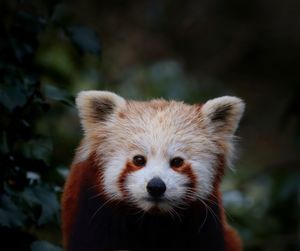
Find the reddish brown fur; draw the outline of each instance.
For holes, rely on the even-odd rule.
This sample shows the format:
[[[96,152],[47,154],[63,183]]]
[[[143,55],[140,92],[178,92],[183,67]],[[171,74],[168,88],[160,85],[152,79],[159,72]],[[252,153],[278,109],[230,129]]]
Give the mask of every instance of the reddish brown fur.
[[[220,184],[223,177],[225,173],[225,157],[223,155],[219,155],[217,158],[216,172],[213,183],[213,187],[217,187]]]
[[[196,187],[196,181],[197,179],[194,173],[193,172],[190,164],[185,164],[180,167],[172,169],[175,170],[177,172],[181,173],[185,175],[190,179],[191,183],[191,187],[194,188]]]
[[[124,119],[126,116],[124,112],[119,112],[119,114],[118,114],[120,118]]]
[[[224,236],[226,251],[241,251],[242,249],[242,243],[240,238],[236,231],[227,223],[227,221],[224,208],[222,202],[222,195],[220,191],[220,184],[221,180],[224,175],[225,171],[225,161],[224,156],[220,155],[218,157],[218,161],[217,170],[213,185],[213,191],[209,199],[210,201],[214,201],[215,202],[219,205],[220,211],[220,220],[223,226],[224,232]]]
[[[189,178],[190,181],[188,185],[190,191],[188,192],[195,192],[196,190],[196,184],[197,180],[196,176],[192,170],[191,165],[189,164],[184,164],[184,165],[178,168],[174,168],[175,171],[181,173],[185,175]],[[189,198],[189,196],[188,195],[186,201],[190,201]]]
[[[129,173],[139,170],[144,167],[140,167],[135,165],[131,162],[128,161],[125,167],[119,177],[118,181],[118,185],[120,189],[124,196],[125,197],[127,196],[127,192],[125,188],[124,184]]]
[[[216,201],[216,202],[219,206],[220,210],[220,220],[223,226],[224,236],[226,251],[241,251],[242,249],[242,243],[240,238],[236,231],[227,223],[225,212],[224,208],[222,204],[221,194],[219,186],[221,185],[217,184],[212,194],[211,199],[211,200]]]
[[[62,198],[62,228],[64,240],[63,241],[65,249],[67,249],[68,238],[69,238],[72,231],[74,220],[76,217],[78,206],[79,195],[84,187],[92,188],[98,190],[99,194],[103,194],[103,191],[100,185],[102,183],[99,180],[101,176],[95,164],[95,158],[91,157],[83,162],[76,163],[71,166],[70,174],[65,184],[64,191]]]

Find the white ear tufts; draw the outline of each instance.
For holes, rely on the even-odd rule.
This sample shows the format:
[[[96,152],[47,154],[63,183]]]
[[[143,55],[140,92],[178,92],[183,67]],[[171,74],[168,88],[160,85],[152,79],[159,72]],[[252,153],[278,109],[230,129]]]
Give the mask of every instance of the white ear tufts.
[[[208,128],[215,133],[232,134],[236,131],[239,122],[241,118],[245,108],[245,103],[239,98],[231,96],[224,96],[222,97],[216,98],[208,101],[203,105],[201,110],[202,112],[203,118]]]
[[[78,94],[76,100],[76,104],[79,111],[80,119],[81,117],[81,122],[85,131],[92,127],[100,122],[104,122],[111,117],[117,109],[125,105],[126,102],[124,98],[121,97],[114,93],[107,91],[83,91]]]

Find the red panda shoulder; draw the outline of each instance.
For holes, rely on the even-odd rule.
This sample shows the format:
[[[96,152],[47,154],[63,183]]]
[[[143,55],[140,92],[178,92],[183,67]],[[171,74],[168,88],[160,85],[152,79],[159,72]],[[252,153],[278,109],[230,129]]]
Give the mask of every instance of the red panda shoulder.
[[[74,220],[78,211],[80,197],[83,191],[91,188],[96,189],[98,188],[100,193],[100,187],[98,186],[99,172],[94,163],[93,156],[83,161],[77,163],[73,163],[71,167],[69,176],[66,182],[64,187],[64,191],[62,197],[62,228],[64,240],[63,241],[65,248],[69,240],[68,239],[71,234],[73,227]]]

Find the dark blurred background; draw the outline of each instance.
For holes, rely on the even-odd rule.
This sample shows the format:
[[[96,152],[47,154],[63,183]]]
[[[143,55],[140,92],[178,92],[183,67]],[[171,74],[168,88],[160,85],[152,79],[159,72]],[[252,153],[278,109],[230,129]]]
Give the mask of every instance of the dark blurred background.
[[[235,95],[244,99],[247,105],[245,116],[237,133],[240,139],[234,170],[228,170],[223,185],[224,203],[230,223],[236,227],[242,236],[246,251],[263,251],[300,250],[300,0],[256,0],[250,1],[228,0],[183,0],[124,1],[120,0],[102,1],[73,1],[1,0],[0,5],[0,217],[0,230],[1,250],[61,251],[60,212],[60,198],[64,182],[76,147],[82,135],[74,103],[74,97],[78,91],[88,89],[112,90],[125,97],[143,100],[158,97],[180,100],[192,103],[203,102],[207,99],[223,95]]]

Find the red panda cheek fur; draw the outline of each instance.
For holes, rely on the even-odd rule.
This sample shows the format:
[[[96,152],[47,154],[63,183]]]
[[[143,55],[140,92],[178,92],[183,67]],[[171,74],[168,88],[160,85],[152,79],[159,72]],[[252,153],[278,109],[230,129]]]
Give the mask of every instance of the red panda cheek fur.
[[[141,169],[143,167],[139,167],[128,161],[125,167],[121,173],[118,179],[118,186],[123,195],[123,196],[125,199],[128,195],[127,190],[126,192],[125,184],[127,176],[131,173],[137,171]]]
[[[184,164],[183,166],[178,168],[174,168],[173,170],[186,176],[189,180],[187,187],[188,187],[188,190],[186,194],[186,198],[183,198],[183,200],[187,203],[191,202],[193,200],[192,196],[189,196],[190,193],[194,193],[196,192],[196,188],[197,178],[195,174],[192,169],[191,165],[189,164]]]

